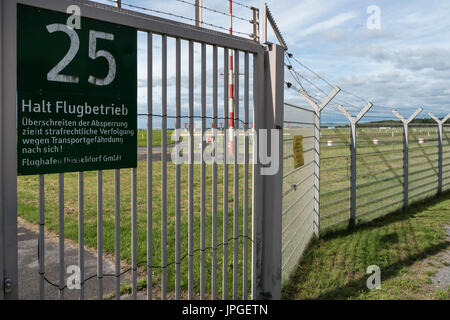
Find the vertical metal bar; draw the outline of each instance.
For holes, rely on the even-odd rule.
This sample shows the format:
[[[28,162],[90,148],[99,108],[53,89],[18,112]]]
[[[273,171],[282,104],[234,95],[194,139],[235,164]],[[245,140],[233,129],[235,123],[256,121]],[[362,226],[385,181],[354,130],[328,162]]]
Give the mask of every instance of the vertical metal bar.
[[[202,0],[195,0],[195,26],[201,28],[202,26]]]
[[[45,268],[45,219],[44,213],[45,211],[45,202],[44,179],[44,175],[39,175],[39,246],[38,244],[39,252],[39,284],[40,300],[44,300],[45,298],[44,286]]]
[[[217,297],[217,163],[216,159],[218,142],[217,141],[218,136],[217,133],[218,101],[218,65],[217,46],[214,45],[213,48],[213,131],[214,151],[212,169],[212,288],[211,299],[216,301]]]
[[[180,275],[181,253],[180,233],[181,223],[181,192],[180,188],[181,180],[181,164],[177,163],[176,166],[176,241],[175,260],[176,264],[175,287],[175,299],[178,300],[181,298],[180,285],[180,281],[181,273]],[[180,140],[181,112],[181,39],[177,37],[176,42],[176,138],[177,144]]]
[[[153,151],[152,146],[152,118],[153,106],[152,102],[153,97],[152,93],[153,81],[153,70],[152,66],[153,60],[153,48],[152,34],[148,32],[147,37],[147,299],[152,301],[152,275],[153,271],[152,262],[152,160]]]
[[[258,200],[263,202],[262,215],[263,213],[262,248],[262,274],[260,275],[262,283],[261,293],[268,293],[276,300],[281,298],[281,281],[282,221],[281,217],[282,205],[283,153],[283,148],[284,98],[284,49],[280,46],[276,45],[272,45],[268,47],[265,75],[265,88],[264,93],[266,97],[264,110],[265,124],[265,128],[271,130],[271,135],[275,134],[276,129],[278,133],[278,140],[272,138],[267,141],[261,141],[269,145],[272,156],[278,152],[278,158],[272,157],[272,161],[269,168],[261,168],[263,191],[262,197]]]
[[[206,221],[206,164],[204,160],[204,152],[205,148],[204,135],[206,128],[206,57],[206,44],[202,42],[201,49],[201,112],[202,114],[201,131],[202,138],[201,139],[202,150],[201,159],[201,215],[200,238],[200,249],[201,253],[200,270],[200,299],[203,300],[205,299],[205,264],[206,260],[205,243]]]
[[[403,125],[403,161],[404,159],[403,168],[403,209],[406,209],[408,207],[409,197],[409,153],[408,155],[409,149],[409,123],[419,115],[423,110],[423,108],[418,108],[416,112],[411,115],[408,120],[407,120],[395,110],[391,110],[395,116],[402,121]]]
[[[246,51],[245,56],[245,64],[244,75],[245,79],[244,88],[244,185],[243,208],[243,298],[245,301],[248,297],[248,214],[249,192],[249,188],[248,184],[249,174],[248,175],[249,167],[249,139],[248,135],[249,113],[249,55]]]
[[[103,300],[103,171],[99,170],[97,173],[97,268],[98,290],[98,300]]]
[[[188,238],[188,257],[189,255],[188,264],[188,299],[191,300],[193,299],[193,261],[194,220],[194,192],[193,188],[194,168],[194,134],[193,129],[194,123],[193,119],[194,103],[194,47],[192,39],[189,43],[189,172],[188,191],[189,195]]]
[[[320,144],[321,122],[321,116],[320,111],[313,112],[314,122],[314,223],[314,234],[318,239],[320,235],[320,151]]]
[[[252,263],[251,278],[252,283],[251,288],[251,300],[259,299],[262,291],[262,281],[261,277],[262,273],[262,219],[263,201],[262,203],[263,194],[262,177],[260,173],[261,167],[258,160],[258,135],[259,129],[264,127],[264,116],[263,112],[264,100],[264,81],[265,74],[264,69],[265,54],[257,54],[253,56],[253,120],[254,124],[252,132],[253,136],[253,146],[252,151],[253,155],[252,178],[252,255],[251,259]]]
[[[265,4],[263,8],[262,17],[262,42],[263,44],[267,44],[267,5]]]
[[[65,277],[64,252],[64,197],[64,173],[61,173],[58,175],[59,179],[59,299],[64,301],[64,289],[65,285],[64,282]]]
[[[4,146],[3,139],[3,131],[4,130],[0,129],[0,150],[2,154],[0,157],[0,176],[2,179],[0,182],[0,300],[4,300],[4,285],[5,281],[4,264],[4,245],[5,241],[4,236],[4,222],[3,224],[4,216],[4,198],[3,179],[4,175],[3,164],[4,151],[3,146]],[[3,6],[3,2],[0,2],[0,65],[4,66],[3,57],[3,51],[5,47],[3,43],[3,30],[5,29],[3,24],[4,22],[3,13],[4,11]],[[3,128],[3,118],[4,120],[3,112],[4,109],[3,96],[4,98],[3,91],[4,79],[3,81],[4,72],[0,70],[0,128]]]
[[[224,116],[226,120],[225,123],[223,132],[224,134],[224,155],[223,198],[223,277],[222,290],[223,296],[223,300],[226,300],[228,295],[228,177],[228,133],[227,126],[229,114],[229,96],[228,98],[229,84],[228,82],[229,76],[228,72],[229,66],[228,64],[229,58],[228,48],[224,48]]]
[[[438,192],[440,195],[443,191],[443,123],[439,123],[438,126]]]
[[[239,74],[240,76],[239,67],[239,51],[235,50],[235,66],[234,79],[235,77],[234,96],[234,116],[235,130],[233,130],[234,140],[234,202],[233,233],[233,247],[234,251],[233,270],[233,300],[238,299],[238,285],[239,253],[239,183],[239,166],[238,162],[239,144],[239,130],[240,126],[239,119]]]
[[[78,195],[79,220],[78,223],[78,235],[79,249],[78,262],[80,270],[80,300],[84,300],[84,172],[79,172]]]
[[[356,122],[351,120],[350,131],[350,189],[350,207],[349,228],[354,228],[356,221],[356,176],[357,171],[356,166]]]
[[[167,36],[163,34],[162,39],[162,139],[161,143],[162,147],[161,154],[161,267],[162,265],[161,274],[161,281],[162,285],[161,298],[164,301],[167,297],[167,220],[167,164],[166,160],[167,154],[167,138],[166,134],[167,128]]]
[[[120,267],[120,169],[115,169],[115,279],[115,299],[120,301],[120,283],[121,285],[120,276],[120,272],[121,274]]]
[[[0,86],[2,87],[0,97],[0,171],[1,178],[0,194],[0,255],[0,271],[3,271],[0,275],[0,298],[8,299],[19,299],[18,286],[18,259],[17,226],[17,130],[16,126],[17,70],[17,4],[11,1],[1,1],[0,14],[0,33],[1,69]],[[4,292],[4,280],[9,280],[12,286],[10,292]]]
[[[131,168],[132,178],[132,182],[131,180],[132,188],[131,192],[132,194],[132,198],[131,211],[132,215],[131,219],[132,233],[132,244],[131,242],[132,248],[132,299],[135,300],[137,299],[137,168]]]
[[[403,167],[403,207],[405,210],[408,206],[409,198],[409,131],[408,133],[409,128],[409,124],[406,122],[404,122],[403,133],[403,162],[404,160]]]

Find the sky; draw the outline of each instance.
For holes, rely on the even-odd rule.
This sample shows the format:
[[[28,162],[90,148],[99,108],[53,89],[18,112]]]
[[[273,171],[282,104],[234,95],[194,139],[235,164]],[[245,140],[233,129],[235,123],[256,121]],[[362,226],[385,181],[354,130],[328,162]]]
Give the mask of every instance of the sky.
[[[328,83],[343,89],[324,112],[325,121],[338,123],[346,121],[335,108],[341,103],[355,116],[369,101],[375,103],[365,120],[394,119],[391,111],[394,107],[406,118],[419,107],[424,107],[423,117],[430,111],[441,117],[450,112],[450,18],[450,2],[442,0],[386,0],[382,1],[370,0],[267,0],[268,5],[288,46],[288,51],[300,62],[314,71],[319,77],[309,71],[292,59],[292,67],[310,82],[300,78],[302,85],[309,94],[320,101],[333,89]],[[123,0],[124,8],[130,9],[129,4],[182,16],[188,19],[176,17],[141,9],[142,12],[192,24],[194,13],[193,0]],[[139,112],[145,112],[147,99],[146,94],[147,77],[146,72],[146,35],[139,33]],[[252,26],[248,21],[252,16],[251,9],[234,3],[234,30],[246,34],[252,33]],[[228,29],[229,17],[224,14],[203,10],[203,21]],[[285,89],[285,101],[309,108],[305,101],[294,89]],[[228,9],[228,0],[203,0],[203,6],[226,13]],[[160,65],[156,63],[154,67],[153,94],[156,102],[160,96]],[[174,73],[173,64],[169,63],[169,110],[173,110],[174,101],[172,80]],[[265,1],[255,0],[239,0],[241,4],[262,8]],[[154,36],[154,61],[159,60],[160,36]],[[199,104],[199,67],[196,67],[195,86],[196,90],[195,102]],[[286,68],[286,80],[300,87]],[[199,62],[200,46],[195,46],[196,66]],[[182,96],[187,97],[186,81],[182,81]],[[169,39],[169,60],[174,58],[171,54],[174,42]],[[183,55],[182,70],[185,79],[184,67],[187,63],[187,55]],[[269,41],[277,42],[273,34],[269,32]],[[374,8],[379,10],[379,16],[374,20]],[[182,53],[187,51],[186,43],[182,43]],[[205,25],[204,27],[225,32],[224,30]],[[108,4],[111,0],[98,0]],[[213,49],[207,48],[209,57]],[[209,94],[213,90],[208,83]],[[183,101],[183,111],[187,107]],[[219,96],[224,92],[220,89]]]

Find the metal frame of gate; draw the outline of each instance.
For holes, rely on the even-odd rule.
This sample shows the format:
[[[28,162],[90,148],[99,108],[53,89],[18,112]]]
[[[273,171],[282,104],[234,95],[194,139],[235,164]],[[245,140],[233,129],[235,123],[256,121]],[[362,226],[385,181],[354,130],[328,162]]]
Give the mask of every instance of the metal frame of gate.
[[[80,6],[84,17],[128,26],[147,33],[150,44],[154,33],[163,36],[163,83],[167,83],[167,75],[164,71],[167,66],[167,48],[165,44],[168,36],[177,39],[177,58],[179,62],[179,39],[189,41],[191,63],[193,59],[193,42],[202,43],[202,72],[205,67],[204,45],[212,45],[214,49],[214,88],[217,93],[217,47],[244,52],[247,71],[249,55],[253,55],[253,103],[254,129],[257,137],[259,129],[283,129],[283,110],[284,52],[280,46],[269,44],[266,48],[254,42],[237,37],[149,15],[82,0],[48,0],[44,1],[32,0],[1,0],[0,5],[0,59],[2,68],[0,75],[0,172],[1,176],[0,197],[0,299],[18,299],[17,204],[17,141],[16,118],[17,66],[17,4],[23,4],[65,13],[68,6],[74,4]],[[252,239],[251,296],[253,300],[270,296],[274,299],[279,299],[281,290],[281,193],[283,144],[281,140],[279,144],[280,166],[279,173],[271,176],[260,175],[262,167],[257,160],[252,163]],[[133,257],[132,268],[136,270],[135,250],[136,246],[136,169],[132,169],[132,220]],[[247,123],[244,129],[248,130],[248,70],[246,75],[245,110]],[[79,173],[79,198],[83,201],[83,173]],[[190,79],[190,112],[193,104],[193,75]],[[101,184],[102,172],[99,171],[98,198],[101,211]],[[116,207],[118,204],[118,188],[119,170],[116,170]],[[133,298],[136,298],[136,273],[133,271]],[[167,127],[167,118],[163,117],[162,126],[164,141]],[[167,146],[163,144],[162,169],[167,161],[164,150]],[[237,299],[237,283],[233,283],[233,298]],[[205,90],[202,92],[202,114],[205,108]],[[162,194],[162,217],[164,217],[165,198]],[[151,115],[151,90],[149,90],[149,115]],[[253,157],[258,154],[257,145],[253,144]],[[162,179],[162,189],[164,194],[165,177],[163,168]],[[83,251],[83,236],[79,237],[80,250]],[[163,116],[166,111],[167,102],[162,101]],[[149,50],[149,70],[152,66],[152,56]],[[235,54],[235,63],[239,64],[239,55]],[[81,202],[79,209],[82,218],[83,206]],[[248,169],[248,147],[245,165]],[[190,134],[192,135],[192,116],[190,122]],[[193,176],[192,168],[189,177],[191,183]],[[151,127],[149,127],[149,141],[151,141]],[[217,94],[213,95],[217,107]],[[147,195],[151,201],[151,188]],[[202,88],[205,88],[205,80],[202,80]],[[180,85],[180,78],[176,84],[178,89]],[[60,173],[60,188],[63,177]],[[162,255],[162,264],[167,262]],[[163,99],[167,96],[163,88]],[[43,175],[39,182],[43,186]],[[161,298],[165,297],[164,287]],[[164,285],[164,272],[161,280]],[[202,288],[200,294],[205,297]],[[151,235],[151,228],[146,231]]]

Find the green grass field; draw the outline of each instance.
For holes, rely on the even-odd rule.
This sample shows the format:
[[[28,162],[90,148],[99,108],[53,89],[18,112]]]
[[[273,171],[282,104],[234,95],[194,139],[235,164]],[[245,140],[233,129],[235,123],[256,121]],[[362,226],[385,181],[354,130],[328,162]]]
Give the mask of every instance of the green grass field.
[[[358,186],[358,221],[363,222],[384,215],[401,207],[402,161],[397,159],[402,158],[401,129],[386,130],[359,128],[358,133]],[[349,147],[348,128],[322,129],[321,146],[321,226],[331,230],[345,227],[348,216]],[[410,169],[418,172],[410,175],[411,201],[418,200],[434,195],[436,191],[436,152],[435,131],[429,130],[431,135],[413,130],[410,134],[410,147],[418,148],[417,138],[425,134],[425,149],[415,149],[410,152]],[[123,170],[121,176],[121,258],[127,263],[131,263],[131,170]],[[38,223],[38,176],[18,177],[18,198],[19,216],[33,223]],[[96,229],[96,172],[86,172],[85,177],[85,245],[95,249],[97,244]],[[65,237],[77,242],[78,222],[77,187],[77,173],[65,174]],[[112,171],[104,171],[104,248],[106,252],[114,253],[114,175]],[[146,162],[139,162],[138,169],[138,261],[145,265],[146,255],[146,203]],[[160,187],[161,175],[160,162],[153,162],[153,253],[154,265],[160,265],[161,247],[161,217],[160,206],[161,202]],[[175,166],[171,161],[168,165],[168,245],[168,263],[175,261]],[[56,175],[47,175],[46,180],[46,229],[54,233],[58,231],[57,206],[58,188]],[[181,224],[182,257],[187,253],[188,189],[188,170],[186,165],[182,165],[181,194],[182,199]],[[298,216],[290,233],[283,234],[283,242],[304,232],[309,220],[311,210],[298,211],[307,203],[300,201],[283,221],[292,221],[292,217]],[[206,247],[211,247],[212,213],[212,166],[207,164],[206,193]],[[200,166],[195,164],[195,218],[194,249],[200,248]],[[222,242],[223,219],[223,165],[218,165],[218,243]],[[232,238],[233,222],[233,165],[229,169],[228,238]],[[292,175],[283,182],[283,190],[309,176],[310,168]],[[239,195],[239,234],[243,234],[242,226],[243,166],[240,166]],[[233,243],[228,244],[228,292],[232,290]],[[220,295],[222,285],[223,245],[218,247],[218,286]],[[199,291],[199,277],[200,255],[197,250],[194,257],[195,292]],[[211,250],[206,250],[206,257],[207,293],[211,285]],[[181,264],[182,290],[187,290],[187,258]],[[303,191],[301,186],[283,200],[283,207],[298,198]],[[242,236],[239,240],[239,292],[242,288]],[[168,291],[174,290],[174,267],[169,267],[168,272]],[[146,146],[146,131],[138,130],[138,146]],[[153,133],[153,146],[160,145],[161,133],[157,129]],[[449,139],[446,132],[445,158],[444,163],[448,165]],[[285,172],[292,166],[292,157],[284,160]],[[312,139],[304,139],[304,151],[312,147]],[[449,187],[450,178],[447,165],[444,184]],[[154,285],[159,282],[160,272],[154,269]],[[305,154],[305,164],[312,159],[311,152]],[[301,131],[297,132],[308,137],[311,132]],[[380,145],[374,145],[372,139],[380,139]],[[285,156],[289,151],[289,142],[285,147]],[[333,140],[333,146],[327,147],[328,140]],[[251,231],[251,220],[249,216],[249,229]],[[146,269],[141,267],[142,277]],[[140,285],[145,288],[145,279]],[[250,176],[250,196],[251,200],[251,180]],[[310,183],[312,178],[304,183]]]
[[[289,282],[283,287],[283,299],[290,299],[450,299],[450,288],[437,290],[432,284],[430,277],[441,267],[449,265],[439,254],[450,248],[444,227],[450,225],[450,192],[441,197],[413,206],[407,211],[397,212],[360,225],[352,232],[348,231],[330,232],[320,239],[313,242]],[[381,270],[381,289],[369,290],[366,285],[368,275],[365,270],[371,265],[378,265]]]
[[[357,131],[357,216],[363,222],[396,210],[402,207],[403,193],[403,147],[402,128],[394,127],[384,129],[359,127]],[[324,229],[348,218],[349,196],[349,146],[348,129],[339,128],[322,130],[321,191],[321,225]],[[436,126],[416,127],[412,126],[409,133],[409,204],[428,198],[437,193],[438,182],[438,148]],[[450,145],[449,130],[444,136],[444,188],[450,189],[450,167]],[[333,141],[333,147],[326,146],[329,140]],[[424,141],[423,145],[418,142],[421,137]],[[373,139],[378,139],[378,145],[374,144]]]
[[[138,129],[138,147],[147,147],[147,130],[142,129]],[[152,145],[156,147],[157,147],[161,146],[162,136],[162,131],[160,130],[153,130],[152,133]],[[174,130],[167,130],[167,145],[171,145],[175,143],[176,142],[171,139],[172,134]]]

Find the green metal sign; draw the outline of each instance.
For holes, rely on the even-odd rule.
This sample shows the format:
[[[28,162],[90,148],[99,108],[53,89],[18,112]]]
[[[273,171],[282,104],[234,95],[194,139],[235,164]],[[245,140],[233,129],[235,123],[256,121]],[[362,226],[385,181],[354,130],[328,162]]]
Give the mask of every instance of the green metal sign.
[[[18,175],[25,175],[85,171],[137,167],[137,29],[81,17],[80,29],[66,25],[70,15],[18,4],[18,35],[17,39],[18,59],[18,96],[17,100],[18,128]]]

